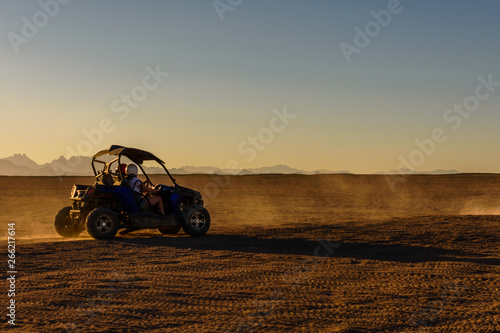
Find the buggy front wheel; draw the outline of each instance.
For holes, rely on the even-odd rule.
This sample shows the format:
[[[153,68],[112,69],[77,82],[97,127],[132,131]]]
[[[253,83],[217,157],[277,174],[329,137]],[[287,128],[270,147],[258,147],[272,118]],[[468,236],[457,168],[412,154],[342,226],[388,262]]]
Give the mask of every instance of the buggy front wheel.
[[[187,234],[192,236],[196,236],[196,237],[205,235],[208,230],[210,226],[210,216],[208,212],[205,208],[195,208],[187,211],[183,214],[182,228]]]

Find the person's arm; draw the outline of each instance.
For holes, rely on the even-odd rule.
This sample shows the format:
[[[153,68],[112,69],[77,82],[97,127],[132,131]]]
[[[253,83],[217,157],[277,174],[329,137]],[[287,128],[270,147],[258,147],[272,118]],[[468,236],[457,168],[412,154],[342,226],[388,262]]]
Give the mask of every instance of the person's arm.
[[[145,183],[141,182],[142,187],[142,191],[144,192],[151,193],[157,193],[161,190],[159,189],[153,189],[143,184]]]

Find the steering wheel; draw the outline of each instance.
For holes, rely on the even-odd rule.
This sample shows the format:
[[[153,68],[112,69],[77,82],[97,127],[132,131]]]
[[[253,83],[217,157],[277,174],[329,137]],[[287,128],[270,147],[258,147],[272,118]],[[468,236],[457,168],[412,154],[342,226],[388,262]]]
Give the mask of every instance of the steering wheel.
[[[149,187],[152,187],[153,186],[150,180],[148,179],[147,179],[143,181],[143,185],[145,185]]]

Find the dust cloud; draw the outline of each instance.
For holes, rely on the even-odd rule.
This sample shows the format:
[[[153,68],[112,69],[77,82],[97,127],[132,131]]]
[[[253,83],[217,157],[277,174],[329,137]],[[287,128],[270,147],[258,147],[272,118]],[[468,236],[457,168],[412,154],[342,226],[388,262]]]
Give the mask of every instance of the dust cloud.
[[[180,185],[195,189],[203,194],[212,217],[213,228],[222,230],[225,225],[253,225],[283,227],[301,224],[334,224],[355,221],[380,220],[413,216],[444,215],[500,215],[498,200],[500,194],[499,175],[458,175],[436,176],[422,175],[404,176],[392,189],[384,175],[261,175],[241,176],[179,175],[176,182]],[[73,184],[94,184],[94,177],[0,177],[0,221],[16,223],[16,234],[18,238],[29,240],[46,239],[62,240],[53,229],[53,218],[61,208],[71,205],[69,197]],[[169,184],[167,177],[154,175],[154,181]],[[7,227],[0,231],[0,236],[6,235]],[[85,232],[79,237],[85,240],[88,236]],[[215,191],[212,184],[219,184]]]

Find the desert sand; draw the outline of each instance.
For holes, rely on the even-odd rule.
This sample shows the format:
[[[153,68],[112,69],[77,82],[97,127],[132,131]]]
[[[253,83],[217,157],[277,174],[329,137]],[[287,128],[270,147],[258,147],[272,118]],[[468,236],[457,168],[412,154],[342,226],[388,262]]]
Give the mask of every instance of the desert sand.
[[[70,204],[68,197],[73,183],[92,184],[92,177],[0,177],[0,196],[1,246],[6,250],[7,222],[16,224],[16,328],[12,329],[3,313],[2,331],[35,332],[445,332],[500,332],[500,175],[404,176],[392,190],[384,176],[342,175],[303,176],[299,175],[221,176],[191,175],[176,177],[179,184],[206,192],[207,207],[212,217],[212,228],[203,238],[188,237],[182,231],[177,235],[162,235],[154,230],[136,232],[107,241],[95,241],[84,232],[77,238],[63,239],[52,230],[53,218],[59,209]],[[4,284],[0,301],[6,314],[8,285]],[[7,269],[3,268],[2,275],[5,279]]]

